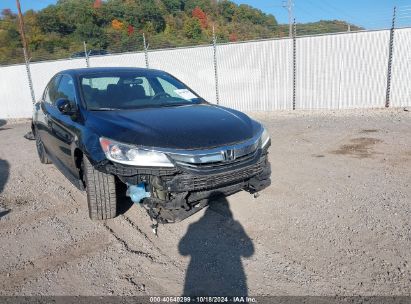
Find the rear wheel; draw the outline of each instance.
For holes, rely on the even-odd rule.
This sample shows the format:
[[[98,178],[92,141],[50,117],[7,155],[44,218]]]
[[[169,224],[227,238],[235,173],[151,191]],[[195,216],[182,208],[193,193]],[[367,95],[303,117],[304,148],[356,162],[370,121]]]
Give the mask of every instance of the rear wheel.
[[[46,164],[50,164],[52,163],[48,157],[43,143],[37,131],[35,135],[37,152],[41,163]]]
[[[117,215],[117,188],[115,176],[101,172],[95,169],[85,156],[83,159],[83,173],[85,178],[87,197],[88,201],[89,215],[92,220],[101,220],[113,218]]]

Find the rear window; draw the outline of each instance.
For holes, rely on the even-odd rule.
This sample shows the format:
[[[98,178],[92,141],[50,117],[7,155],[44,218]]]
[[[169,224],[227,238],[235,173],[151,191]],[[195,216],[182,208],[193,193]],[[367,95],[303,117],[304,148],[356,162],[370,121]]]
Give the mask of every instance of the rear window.
[[[82,85],[85,86],[89,86],[93,89],[102,90],[100,91],[107,90],[108,85],[112,84],[116,84],[119,82],[120,78],[118,77],[100,77],[98,78],[83,78],[82,81]]]

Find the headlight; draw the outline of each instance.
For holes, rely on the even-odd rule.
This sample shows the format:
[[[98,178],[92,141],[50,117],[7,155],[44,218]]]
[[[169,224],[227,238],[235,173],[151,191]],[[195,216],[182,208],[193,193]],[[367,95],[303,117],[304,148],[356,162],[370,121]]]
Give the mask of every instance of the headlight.
[[[261,148],[265,148],[268,144],[270,141],[270,137],[266,129],[264,128],[263,132],[261,136]]]
[[[100,144],[105,154],[108,159],[114,162],[123,164],[136,166],[155,167],[173,167],[173,165],[165,154],[151,150],[147,149],[138,148],[132,145],[124,144],[102,137],[100,140]]]

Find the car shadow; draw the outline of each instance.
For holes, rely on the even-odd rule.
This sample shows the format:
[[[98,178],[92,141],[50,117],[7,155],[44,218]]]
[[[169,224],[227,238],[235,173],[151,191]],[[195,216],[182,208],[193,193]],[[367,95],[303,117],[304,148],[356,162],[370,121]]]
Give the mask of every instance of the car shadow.
[[[0,211],[0,219],[5,216],[9,213],[10,213],[10,210],[3,210],[5,211]]]
[[[11,128],[3,128],[3,125],[4,127],[7,123],[7,121],[3,119],[0,119],[0,131],[9,129]]]
[[[9,163],[5,160],[0,159],[0,194],[2,193],[7,182],[9,177],[9,172],[10,168]],[[0,213],[0,219],[9,213],[10,213],[10,210],[1,210]],[[1,204],[1,200],[0,202]]]
[[[184,296],[247,296],[248,291],[246,274],[242,264],[242,257],[251,257],[254,253],[254,246],[252,241],[238,221],[234,220],[226,198],[221,197],[216,199],[210,199],[209,206],[200,220],[194,223],[189,225],[187,232],[181,240],[179,244],[179,253],[184,256],[192,256],[186,273],[184,288]]]
[[[6,184],[8,180],[9,175],[9,171],[10,167],[8,162],[6,160],[0,159],[0,195],[3,191],[4,187]]]
[[[125,214],[134,204],[130,198],[131,197],[126,196],[126,194],[127,186],[123,183],[118,180],[117,181],[117,214],[120,215]]]

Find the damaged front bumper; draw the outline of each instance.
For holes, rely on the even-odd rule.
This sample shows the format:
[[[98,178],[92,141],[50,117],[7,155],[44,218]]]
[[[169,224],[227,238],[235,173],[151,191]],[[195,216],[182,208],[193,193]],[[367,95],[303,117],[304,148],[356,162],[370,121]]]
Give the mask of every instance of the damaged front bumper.
[[[219,196],[227,196],[243,190],[253,193],[260,191],[270,185],[271,170],[267,151],[260,148],[250,157],[233,162],[228,162],[217,166],[189,167],[179,164],[172,168],[134,167],[111,162],[99,163],[97,169],[117,176],[122,182],[133,185],[144,183],[151,194],[149,198],[142,199],[140,203],[146,208],[151,218],[161,223],[171,223],[181,221],[206,206],[211,198]]]

